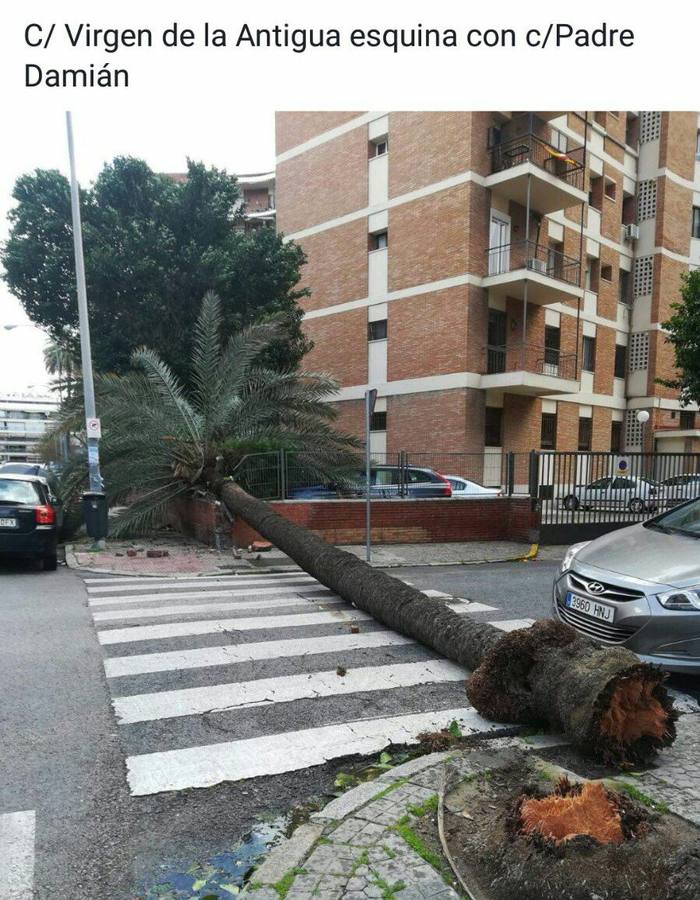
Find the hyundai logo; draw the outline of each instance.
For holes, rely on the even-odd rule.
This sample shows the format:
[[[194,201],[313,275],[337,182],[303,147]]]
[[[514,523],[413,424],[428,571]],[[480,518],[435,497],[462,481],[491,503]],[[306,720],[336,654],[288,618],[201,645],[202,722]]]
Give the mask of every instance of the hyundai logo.
[[[587,585],[588,592],[592,594],[601,594],[605,592],[605,587],[603,584],[593,581],[595,582],[589,582]]]

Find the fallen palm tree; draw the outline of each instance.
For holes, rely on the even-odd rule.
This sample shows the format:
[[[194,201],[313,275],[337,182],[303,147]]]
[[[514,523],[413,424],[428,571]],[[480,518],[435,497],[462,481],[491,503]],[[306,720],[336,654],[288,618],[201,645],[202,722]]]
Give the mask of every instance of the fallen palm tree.
[[[529,628],[505,634],[492,626],[455,613],[446,605],[377,570],[277,514],[270,505],[247,494],[231,481],[221,480],[214,487],[230,512],[242,519],[324,585],[387,626],[417,640],[473,672],[467,683],[467,698],[485,718],[503,722],[541,724],[562,732],[582,751],[608,762],[623,765],[642,765],[675,739],[675,711],[663,684],[663,673],[623,648],[602,648],[564,624],[541,620]]]

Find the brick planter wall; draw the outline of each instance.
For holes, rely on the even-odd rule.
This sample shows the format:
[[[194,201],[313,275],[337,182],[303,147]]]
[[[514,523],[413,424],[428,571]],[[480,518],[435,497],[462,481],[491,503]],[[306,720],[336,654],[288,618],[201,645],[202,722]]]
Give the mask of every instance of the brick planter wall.
[[[538,515],[532,511],[529,498],[504,498],[478,500],[376,500],[372,502],[372,540],[379,544],[483,541],[488,540],[507,540],[529,542],[537,540]],[[276,501],[271,504],[276,511],[290,520],[315,532],[333,544],[361,544],[365,538],[365,505],[363,500],[325,500],[321,501]],[[228,532],[235,546],[247,546],[261,537],[239,518],[231,526],[221,508],[209,500],[195,499],[174,504],[171,522],[178,530],[214,546],[217,529]]]

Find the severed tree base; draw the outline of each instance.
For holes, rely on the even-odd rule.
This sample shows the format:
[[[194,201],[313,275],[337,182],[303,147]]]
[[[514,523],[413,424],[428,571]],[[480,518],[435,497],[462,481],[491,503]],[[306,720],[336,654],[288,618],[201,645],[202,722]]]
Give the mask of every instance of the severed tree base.
[[[690,900],[697,897],[697,880],[700,875],[700,842],[695,827],[671,814],[661,814],[641,805],[607,782],[567,780],[560,769],[530,754],[514,751],[482,755],[486,765],[478,774],[463,776],[456,770],[448,779],[438,821],[445,855],[467,894],[478,900],[589,900],[594,897],[612,900]]]

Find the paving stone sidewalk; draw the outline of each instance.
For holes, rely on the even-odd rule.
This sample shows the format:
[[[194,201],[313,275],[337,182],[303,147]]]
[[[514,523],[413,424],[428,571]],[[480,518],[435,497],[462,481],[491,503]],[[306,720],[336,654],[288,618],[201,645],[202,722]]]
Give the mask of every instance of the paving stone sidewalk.
[[[177,535],[167,535],[141,541],[108,540],[106,550],[92,552],[85,541],[66,545],[66,562],[69,567],[102,574],[145,576],[206,576],[259,571],[268,572],[297,571],[297,567],[289,557],[275,548],[263,553],[228,549],[218,550]],[[487,542],[380,545],[373,548],[371,566],[378,568],[392,568],[402,566],[437,566],[509,561],[526,557],[532,553],[531,545],[512,542],[495,541]],[[543,547],[536,552],[539,559],[560,559],[565,551],[564,547]],[[342,545],[343,549],[365,559],[365,547],[357,545]],[[167,551],[167,555],[154,558],[146,556],[148,550]],[[129,555],[129,551],[136,551],[136,555]]]
[[[497,750],[514,746],[535,752],[564,743],[558,737],[540,735],[529,738],[497,738],[489,741],[486,749],[436,753],[417,758],[382,774],[377,780],[360,785],[334,800],[293,833],[292,837],[276,846],[253,874],[243,893],[252,894],[255,900],[323,900],[380,900],[423,900],[427,898],[456,899],[460,896],[447,881],[445,869],[441,871],[405,840],[407,828],[428,809],[433,809],[450,769],[462,777],[488,768],[489,756]],[[677,743],[660,755],[658,763],[651,771],[616,778],[693,823],[700,826],[700,777],[696,764],[700,743],[700,709],[696,708],[680,716]]]

